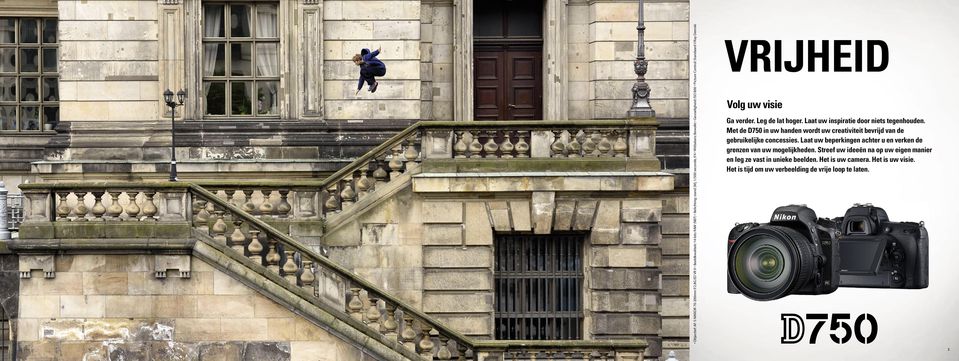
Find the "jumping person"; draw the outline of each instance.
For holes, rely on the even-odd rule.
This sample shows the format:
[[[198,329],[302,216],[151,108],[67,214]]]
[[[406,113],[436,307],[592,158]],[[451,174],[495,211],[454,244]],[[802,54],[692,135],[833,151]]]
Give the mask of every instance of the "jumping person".
[[[376,91],[378,84],[375,78],[384,76],[386,72],[386,65],[376,57],[380,52],[380,48],[372,52],[368,48],[362,49],[360,54],[354,55],[352,59],[355,64],[360,67],[360,74],[358,86],[356,93],[358,95],[359,91],[362,89],[364,82],[368,84],[369,91],[372,93]]]

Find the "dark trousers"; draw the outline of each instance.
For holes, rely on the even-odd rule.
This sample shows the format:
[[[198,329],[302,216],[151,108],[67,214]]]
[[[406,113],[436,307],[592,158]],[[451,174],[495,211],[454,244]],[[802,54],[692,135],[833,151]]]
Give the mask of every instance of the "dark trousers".
[[[380,68],[364,69],[361,72],[361,76],[368,86],[372,86],[375,81],[375,77],[380,77],[385,75],[386,71],[385,67]]]

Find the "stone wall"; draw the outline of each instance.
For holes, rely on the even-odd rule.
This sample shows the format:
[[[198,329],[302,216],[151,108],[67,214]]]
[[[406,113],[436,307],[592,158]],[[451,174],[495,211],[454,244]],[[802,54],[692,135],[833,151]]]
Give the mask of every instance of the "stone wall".
[[[155,278],[155,256],[137,255],[57,255],[55,279],[46,279],[36,270],[30,279],[21,280],[19,318],[16,322],[18,360],[109,360],[125,359],[148,360],[278,360],[360,360],[365,358],[361,351],[196,258],[191,259],[191,274],[189,278]]]
[[[593,119],[611,119],[622,118],[631,105],[631,88],[636,78],[633,66],[637,51],[636,47],[638,10],[636,1],[617,0],[605,1],[571,1],[570,31],[571,73],[570,93],[572,101],[578,101],[580,106],[570,108],[581,108],[584,91],[590,107],[591,114],[584,114]],[[689,1],[646,1],[644,12],[646,29],[645,36],[646,57],[650,60],[647,79],[651,89],[651,105],[659,118],[688,118]],[[581,55],[584,43],[588,44],[588,69],[583,69],[585,57]]]
[[[329,0],[323,2],[324,14],[325,79],[324,84],[326,119],[331,120],[374,119],[420,119],[421,63],[420,41],[421,19],[421,1],[409,0],[363,1]],[[355,96],[359,72],[358,67],[349,60],[363,48],[374,50],[379,47],[383,47],[379,58],[387,64],[387,81],[383,81],[375,94],[370,93],[365,89]]]
[[[323,244],[329,251],[330,258],[465,334],[480,339],[491,339],[494,333],[493,243],[496,232],[542,233],[577,231],[588,234],[584,257],[584,338],[589,339],[644,339],[650,342],[648,357],[658,358],[664,341],[670,349],[685,350],[687,317],[688,293],[685,258],[688,253],[688,241],[684,239],[689,200],[680,193],[659,192],[582,194],[559,192],[474,193],[468,187],[452,193],[429,193],[429,183],[414,184],[415,192],[405,191],[355,214],[339,214],[329,223]]]

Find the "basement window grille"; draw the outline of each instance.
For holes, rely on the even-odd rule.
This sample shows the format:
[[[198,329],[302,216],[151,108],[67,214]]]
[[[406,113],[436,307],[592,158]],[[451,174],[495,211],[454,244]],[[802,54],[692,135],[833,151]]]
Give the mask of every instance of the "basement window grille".
[[[503,340],[573,340],[582,338],[582,324],[583,320],[582,293],[583,284],[582,249],[585,239],[585,234],[534,235],[518,234],[499,234],[495,240],[495,338]]]
[[[4,361],[13,360],[11,353],[11,348],[12,340],[10,329],[10,321],[2,307],[0,307],[0,361]]]
[[[19,225],[23,222],[24,215],[23,204],[23,198],[22,194],[8,194],[7,201],[7,214],[8,230],[15,231],[19,229]]]

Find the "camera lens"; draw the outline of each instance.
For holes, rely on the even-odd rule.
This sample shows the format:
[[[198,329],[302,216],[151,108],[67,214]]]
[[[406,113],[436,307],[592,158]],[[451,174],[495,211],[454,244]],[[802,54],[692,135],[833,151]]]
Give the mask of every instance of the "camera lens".
[[[729,270],[731,278],[741,292],[748,297],[760,300],[769,300],[782,297],[809,281],[817,260],[812,254],[811,245],[807,238],[792,229],[776,226],[759,226],[747,232],[737,239],[729,255]]]

